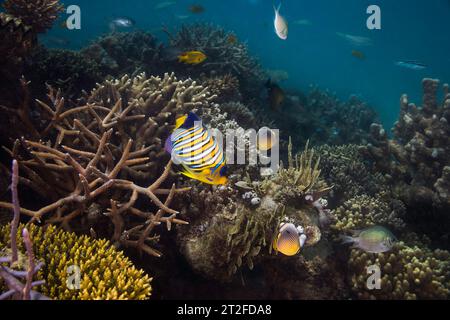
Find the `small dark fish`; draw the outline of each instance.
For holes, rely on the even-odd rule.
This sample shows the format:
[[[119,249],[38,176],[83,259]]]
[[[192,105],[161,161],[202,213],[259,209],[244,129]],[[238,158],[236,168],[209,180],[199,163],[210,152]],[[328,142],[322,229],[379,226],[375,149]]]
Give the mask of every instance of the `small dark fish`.
[[[365,54],[363,52],[356,50],[352,50],[352,53],[351,51],[352,56],[361,60],[364,60],[365,58]]]
[[[205,10],[205,8],[201,5],[193,5],[189,6],[189,11],[192,13],[196,14],[200,14],[204,12]]]
[[[277,84],[272,82],[270,78],[266,83],[266,88],[268,89],[269,103],[272,110],[276,111],[280,110],[281,107],[285,100],[285,94],[283,90]]]
[[[423,70],[427,68],[428,67],[424,64],[420,62],[411,60],[406,60],[404,61],[399,61],[394,64],[397,65],[397,66],[414,70]]]

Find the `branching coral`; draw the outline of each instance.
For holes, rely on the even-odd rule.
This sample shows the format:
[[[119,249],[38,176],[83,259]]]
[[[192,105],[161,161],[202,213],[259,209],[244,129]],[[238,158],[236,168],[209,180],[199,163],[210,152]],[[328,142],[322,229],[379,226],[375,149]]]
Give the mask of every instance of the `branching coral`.
[[[23,23],[31,27],[32,27],[34,33],[41,33],[46,31],[51,28],[54,22],[58,18],[58,14],[63,10],[63,6],[59,2],[59,0],[4,0],[3,7],[6,12],[21,19]]]
[[[183,51],[196,50],[202,51],[208,58],[203,64],[191,67],[177,65],[177,73],[187,72],[191,78],[202,73],[217,75],[222,75],[231,74],[235,76],[239,79],[242,94],[245,96],[249,93],[255,93],[259,91],[258,83],[262,84],[265,77],[257,61],[249,55],[247,46],[239,41],[229,41],[237,37],[232,33],[228,33],[222,28],[207,24],[195,24],[193,25],[185,25],[174,35],[165,30],[169,36],[171,46],[179,49]]]
[[[26,260],[24,264],[19,254],[17,243],[17,233],[19,228],[20,210],[18,195],[19,170],[17,161],[13,160],[11,186],[13,209],[13,219],[9,228],[5,228],[8,232],[6,239],[10,239],[9,246],[0,251],[0,279],[3,279],[4,283],[8,289],[6,292],[0,295],[0,300],[11,298],[16,300],[45,299],[47,298],[31,288],[44,284],[44,281],[33,281],[33,279],[42,267],[44,263],[36,263],[32,243],[29,232],[27,228],[22,229],[23,244],[26,252]],[[18,266],[22,267],[24,271],[15,270]],[[18,279],[25,279],[24,283]],[[5,264],[9,263],[9,267]]]
[[[439,80],[423,79],[423,86],[424,93],[423,100],[423,106],[420,108],[409,102],[405,94],[401,99],[401,111],[400,118],[393,130],[395,139],[389,140],[385,132],[381,127],[376,125],[372,125],[372,138],[369,145],[362,150],[367,157],[372,160],[375,168],[388,175],[397,186],[402,198],[410,205],[417,203],[427,203],[432,204],[436,207],[448,207],[450,203],[450,194],[446,192],[441,192],[447,176],[445,167],[450,166],[450,95],[447,85],[444,85],[444,99],[442,103],[438,102],[437,92],[439,87]]]
[[[395,200],[390,203],[390,199],[382,197],[385,196],[381,193],[376,196],[361,195],[345,201],[343,205],[337,208],[334,212],[337,221],[333,227],[333,228],[342,232],[347,232],[353,230],[360,230],[373,225],[382,225],[391,226],[397,230],[404,228],[405,224],[402,219],[405,214],[405,209],[401,202]]]
[[[241,94],[239,90],[239,86],[240,86],[238,78],[230,74],[227,74],[222,76],[204,77],[201,80],[202,85],[208,88],[211,93],[217,96],[216,102],[220,104],[227,102],[237,102],[242,100]]]
[[[139,31],[135,31],[127,33],[114,33],[101,37],[85,48],[81,50],[80,55],[94,62],[101,67],[101,73],[117,77],[122,76],[125,74],[138,74],[142,72],[149,74],[157,75],[168,70],[168,68],[163,68],[164,62],[161,56],[161,45],[158,45],[157,41],[150,33]]]
[[[372,196],[381,191],[385,188],[385,180],[381,174],[371,172],[369,165],[365,163],[364,159],[360,153],[359,146],[350,144],[349,145],[335,146],[324,145],[314,149],[316,155],[320,156],[320,166],[322,177],[333,189],[330,193],[330,197],[334,205],[339,205],[344,201],[357,196],[365,194]]]
[[[177,115],[196,108],[206,107],[214,97],[209,96],[208,91],[191,80],[179,81],[172,75],[167,75],[163,78],[147,77],[143,75],[130,79],[126,76],[119,80],[107,81],[80,100],[80,105],[67,108],[64,98],[50,88],[49,103],[38,101],[48,118],[41,130],[35,129],[36,135],[42,139],[18,139],[12,149],[6,149],[12,157],[18,160],[23,172],[21,181],[36,194],[45,205],[36,210],[21,209],[22,213],[37,221],[44,220],[49,223],[61,224],[65,228],[85,229],[93,228],[98,234],[111,237],[112,241],[130,247],[134,247],[148,254],[160,256],[160,252],[150,247],[147,243],[157,241],[158,237],[153,236],[154,228],[164,222],[170,230],[173,223],[182,224],[187,223],[177,218],[178,212],[168,207],[176,194],[187,190],[174,188],[164,189],[162,185],[169,175],[171,166],[170,161],[161,176],[163,162],[167,162],[168,156],[164,150],[163,141],[170,133]],[[114,227],[112,231],[106,228],[102,218],[103,214],[109,217]],[[150,204],[158,210],[155,214],[146,210]],[[0,207],[11,208],[11,203],[0,202]],[[166,201],[159,199],[165,196]]]
[[[352,288],[359,299],[448,299],[450,295],[450,252],[437,249],[433,251],[419,243],[408,244],[401,242],[394,246],[393,250],[389,252],[379,254],[375,256],[358,249],[352,250],[349,262],[349,268],[351,275],[351,280]],[[369,290],[367,287],[367,268],[374,265],[379,266],[381,273],[380,290]]]
[[[37,273],[37,278],[46,281],[39,289],[41,293],[53,299],[64,300],[122,299],[148,299],[151,293],[150,278],[141,270],[136,269],[132,264],[129,259],[124,256],[123,252],[117,250],[107,240],[95,240],[87,236],[77,236],[73,233],[68,233],[51,226],[45,229],[34,225],[30,225],[30,237],[33,241],[33,248],[37,259],[45,263]],[[0,249],[5,248],[9,238],[9,226],[0,229]],[[75,277],[79,271],[79,282]],[[19,246],[19,251],[23,251],[23,247]],[[79,285],[79,289],[75,288]]]

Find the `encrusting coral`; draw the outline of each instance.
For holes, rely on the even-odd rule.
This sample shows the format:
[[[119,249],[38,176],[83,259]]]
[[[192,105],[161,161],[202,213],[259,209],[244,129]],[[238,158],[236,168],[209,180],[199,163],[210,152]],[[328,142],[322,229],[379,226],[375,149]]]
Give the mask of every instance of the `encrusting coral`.
[[[34,33],[41,33],[46,31],[51,28],[54,22],[58,18],[58,14],[63,10],[63,7],[58,0],[4,0],[3,7],[6,12],[21,19],[25,25],[30,26]]]
[[[208,107],[214,96],[210,96],[207,90],[191,80],[178,81],[175,76],[166,74],[164,78],[152,77],[148,78],[143,74],[134,78],[125,76],[121,79],[106,81],[80,100],[79,105],[71,106],[56,90],[49,89],[49,102],[36,101],[43,110],[39,128],[30,127],[35,137],[17,139],[11,149],[5,148],[12,158],[17,159],[22,170],[21,180],[25,186],[33,191],[43,205],[35,210],[21,209],[22,213],[37,221],[62,225],[66,229],[89,231],[103,237],[110,237],[112,241],[154,256],[161,256],[160,252],[146,244],[156,242],[159,238],[153,235],[154,229],[163,222],[170,231],[173,224],[187,224],[182,220],[177,218],[178,212],[169,207],[174,196],[187,189],[167,188],[161,187],[170,174],[171,163],[164,147],[164,141],[174,127],[176,117],[196,108]],[[0,207],[11,208],[11,203],[0,202]],[[113,224],[104,223],[105,214]]]

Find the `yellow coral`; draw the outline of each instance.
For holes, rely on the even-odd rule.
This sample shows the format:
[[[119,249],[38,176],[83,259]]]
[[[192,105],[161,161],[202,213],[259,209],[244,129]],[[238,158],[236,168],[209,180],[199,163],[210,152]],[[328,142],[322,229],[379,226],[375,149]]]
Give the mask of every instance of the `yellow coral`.
[[[31,224],[29,228],[36,259],[45,263],[43,267],[38,273],[37,278],[45,280],[45,284],[38,290],[43,294],[53,299],[64,300],[102,300],[117,299],[126,300],[131,299],[140,300],[149,298],[151,294],[150,278],[142,270],[136,269],[128,258],[124,256],[123,252],[117,250],[106,240],[95,240],[87,236],[81,236],[58,230],[52,225],[45,229]],[[67,268],[71,266],[78,266],[81,277],[79,290],[69,289],[66,283],[74,272]],[[0,251],[8,246],[9,239],[9,226],[5,226],[0,229]],[[20,239],[18,243],[23,243]]]
[[[389,252],[376,255],[376,256],[357,249],[352,250],[349,262],[350,277],[353,291],[355,291],[360,299],[448,299],[450,296],[450,252],[438,249],[433,251],[425,247],[419,243],[407,244],[400,242]],[[367,281],[368,276],[366,268],[374,264],[380,266],[381,276],[381,288],[378,290],[367,290]]]

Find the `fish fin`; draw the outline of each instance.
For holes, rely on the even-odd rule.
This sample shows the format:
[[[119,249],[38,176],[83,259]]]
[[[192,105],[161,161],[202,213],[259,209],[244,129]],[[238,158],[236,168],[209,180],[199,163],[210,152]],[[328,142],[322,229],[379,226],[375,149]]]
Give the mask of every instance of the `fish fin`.
[[[166,139],[164,149],[165,147],[166,152],[167,152],[172,155],[173,147],[172,134]]]
[[[339,239],[341,242],[341,244],[355,244],[355,241],[356,239],[350,236],[342,235],[339,238]]]
[[[279,5],[277,6],[279,7],[275,7],[275,4],[273,4],[273,7],[276,13],[280,13],[279,12],[281,8],[282,4],[281,1]]]
[[[186,118],[184,122],[180,127],[180,128],[187,129],[192,128],[195,124],[195,122],[199,122],[203,121],[195,114],[196,113],[190,112],[189,113],[186,117]]]
[[[181,127],[185,122],[188,116],[186,115],[182,116],[181,116],[176,119],[175,129],[177,129]]]

